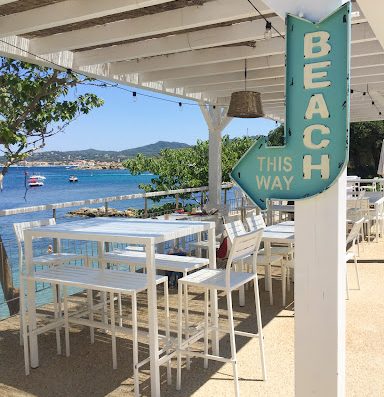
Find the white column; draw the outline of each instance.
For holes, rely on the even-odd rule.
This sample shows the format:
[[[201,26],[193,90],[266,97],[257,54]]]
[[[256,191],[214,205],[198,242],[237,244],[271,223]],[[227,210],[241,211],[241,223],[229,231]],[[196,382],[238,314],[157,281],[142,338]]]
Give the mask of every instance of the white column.
[[[222,182],[221,151],[221,131],[213,129],[212,131],[210,128],[209,133],[209,195],[209,203],[210,207],[214,207],[219,208],[221,205],[221,186]]]
[[[220,208],[221,204],[221,189],[222,179],[221,156],[221,133],[231,120],[232,119],[226,116],[227,108],[221,106],[207,105],[201,104],[200,107],[208,127],[209,133],[209,207],[214,208]]]
[[[341,397],[345,395],[345,294],[346,204],[346,170],[330,189],[315,198],[295,202],[295,397]],[[347,0],[325,0],[321,2],[314,2],[310,0],[300,0],[288,2],[284,0],[262,0],[281,16],[285,16],[287,12],[302,16],[314,22],[319,21]]]
[[[329,190],[314,198],[295,202],[295,397],[317,396],[322,397],[345,396],[345,309],[346,275],[345,271],[346,227],[346,170]]]

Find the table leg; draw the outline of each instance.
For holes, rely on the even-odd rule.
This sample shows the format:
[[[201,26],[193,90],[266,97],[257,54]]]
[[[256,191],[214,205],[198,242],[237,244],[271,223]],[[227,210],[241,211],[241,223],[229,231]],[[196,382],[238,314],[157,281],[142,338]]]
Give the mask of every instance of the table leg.
[[[148,307],[149,329],[149,339],[150,361],[151,383],[151,396],[156,397],[160,396],[160,383],[159,360],[158,326],[157,309],[156,271],[154,261],[154,244],[147,244],[145,248],[146,254],[146,265],[148,284]]]
[[[379,234],[379,212],[377,206],[376,207],[376,212],[375,210],[376,220],[376,242],[378,242]]]
[[[32,368],[37,368],[39,365],[38,348],[38,344],[36,331],[37,327],[36,318],[36,312],[35,287],[35,283],[33,280],[29,279],[27,283],[27,313],[29,334],[30,350],[30,359]],[[25,258],[26,272],[29,277],[33,277],[34,273],[34,269],[32,261],[33,256],[32,237],[27,231],[24,232],[25,240],[24,244],[25,250]]]
[[[271,243],[268,241],[264,241],[264,245],[265,255],[267,258],[270,258],[271,254]],[[269,277],[271,277],[271,275],[266,273],[269,273],[269,268],[268,266],[268,270],[265,271],[265,291],[269,291],[270,290],[269,281]]]
[[[103,270],[105,269],[106,265],[105,261],[104,260],[104,249],[105,247],[104,242],[99,242],[97,243],[97,247],[99,262],[98,260],[99,267]],[[106,315],[107,311],[107,296],[106,292],[100,292],[100,299],[103,305],[102,312],[102,322],[107,325],[108,323],[108,316]],[[103,332],[107,332],[104,329]]]
[[[210,290],[211,301],[212,319],[214,330],[212,334],[212,350],[214,355],[219,355],[219,345],[218,322],[218,305],[217,290]],[[215,228],[213,228],[208,230],[209,252],[209,267],[212,269],[216,269],[216,257],[215,234]]]

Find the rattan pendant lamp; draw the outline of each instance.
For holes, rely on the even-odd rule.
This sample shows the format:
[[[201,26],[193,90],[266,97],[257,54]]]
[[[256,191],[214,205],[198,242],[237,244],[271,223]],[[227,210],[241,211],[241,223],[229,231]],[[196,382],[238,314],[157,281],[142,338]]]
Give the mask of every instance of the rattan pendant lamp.
[[[251,91],[247,91],[246,83],[247,77],[247,61],[245,58],[244,83],[245,86],[243,91],[239,91],[231,93],[231,98],[230,103],[227,114],[228,117],[243,118],[259,118],[264,116],[262,107],[261,96],[259,92]]]

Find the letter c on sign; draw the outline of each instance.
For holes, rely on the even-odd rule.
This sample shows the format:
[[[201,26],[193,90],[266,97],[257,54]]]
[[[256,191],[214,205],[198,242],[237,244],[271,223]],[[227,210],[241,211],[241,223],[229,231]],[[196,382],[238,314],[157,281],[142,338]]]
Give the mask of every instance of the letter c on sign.
[[[329,128],[323,125],[319,124],[315,124],[309,126],[305,128],[303,135],[303,141],[305,146],[310,149],[321,149],[327,147],[330,142],[328,139],[323,139],[317,144],[314,143],[312,139],[312,133],[315,131],[319,131],[321,135],[327,135],[331,134]]]

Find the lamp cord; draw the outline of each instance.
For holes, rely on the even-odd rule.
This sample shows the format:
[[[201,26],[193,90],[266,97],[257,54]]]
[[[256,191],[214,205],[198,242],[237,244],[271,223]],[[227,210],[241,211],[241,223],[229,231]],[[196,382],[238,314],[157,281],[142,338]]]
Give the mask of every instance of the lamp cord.
[[[245,58],[245,63],[244,78],[244,83],[245,91],[247,91],[247,84],[246,86],[247,82],[247,58]]]
[[[266,20],[268,19],[259,11],[259,10],[252,2],[251,0],[247,0],[247,1],[257,12],[265,21],[266,23],[271,21]],[[271,28],[283,39],[285,39],[285,36],[276,29],[272,23]]]

